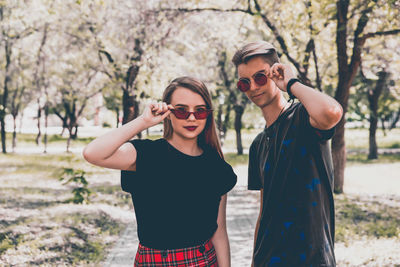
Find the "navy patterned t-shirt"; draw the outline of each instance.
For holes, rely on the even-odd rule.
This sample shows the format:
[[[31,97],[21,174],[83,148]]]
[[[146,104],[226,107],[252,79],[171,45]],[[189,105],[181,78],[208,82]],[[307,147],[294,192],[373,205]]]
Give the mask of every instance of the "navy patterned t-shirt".
[[[334,203],[332,190],[333,186],[333,173],[332,160],[328,140],[334,135],[334,129],[324,131],[313,128],[309,122],[309,116],[302,103],[294,103],[280,115],[276,121],[257,136],[250,147],[249,158],[248,190],[263,190],[262,208],[259,227],[256,239],[253,258],[255,267],[305,266],[310,267],[335,266],[334,245]]]

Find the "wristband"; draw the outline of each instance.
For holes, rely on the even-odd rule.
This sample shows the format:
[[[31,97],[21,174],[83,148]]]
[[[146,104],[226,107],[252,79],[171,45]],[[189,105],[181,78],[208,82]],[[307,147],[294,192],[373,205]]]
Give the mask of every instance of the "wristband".
[[[291,87],[294,83],[299,82],[300,82],[300,80],[296,78],[293,78],[289,80],[287,84],[286,90],[288,94],[290,99],[295,99],[296,97],[292,94],[291,89]]]

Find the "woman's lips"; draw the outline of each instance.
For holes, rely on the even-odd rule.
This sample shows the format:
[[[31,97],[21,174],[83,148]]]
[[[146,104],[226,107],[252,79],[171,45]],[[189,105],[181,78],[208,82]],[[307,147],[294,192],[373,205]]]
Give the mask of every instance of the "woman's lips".
[[[197,128],[197,126],[186,126],[188,127],[183,127],[186,129],[190,131],[195,131]]]

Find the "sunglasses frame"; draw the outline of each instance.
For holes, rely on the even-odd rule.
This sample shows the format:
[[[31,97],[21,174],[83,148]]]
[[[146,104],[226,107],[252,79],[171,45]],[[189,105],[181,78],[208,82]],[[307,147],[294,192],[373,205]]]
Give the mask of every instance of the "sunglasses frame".
[[[188,111],[185,110],[185,113],[181,115],[177,115],[177,109],[171,109],[171,114],[172,112],[177,119],[186,120],[190,117],[191,114],[193,114],[196,120],[202,120],[207,119],[210,114],[211,114],[213,110],[209,109],[207,109],[200,111],[196,111],[192,112]],[[199,113],[203,113],[204,112],[206,114],[204,118],[203,119],[202,115],[199,115]]]
[[[268,78],[266,74],[263,72],[258,72],[252,76],[255,83],[259,86],[263,86],[264,85],[268,82]],[[250,79],[246,78],[241,78],[237,83],[237,88],[242,92],[247,92],[249,89],[250,91],[251,83]],[[260,82],[257,78],[261,78],[266,80],[264,82],[264,80]],[[242,88],[244,89],[241,89]]]

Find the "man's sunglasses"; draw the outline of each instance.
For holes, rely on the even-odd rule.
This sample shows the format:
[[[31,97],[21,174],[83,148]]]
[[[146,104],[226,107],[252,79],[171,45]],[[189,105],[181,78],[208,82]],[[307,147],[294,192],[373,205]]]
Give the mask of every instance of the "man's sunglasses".
[[[251,83],[250,79],[246,78],[241,78],[237,83],[237,88],[242,92],[246,92],[250,89]],[[260,73],[256,73],[253,78],[255,83],[259,86],[262,86],[266,84],[268,80],[268,79],[265,73],[259,72]]]
[[[204,109],[199,109],[193,112],[190,112],[186,110],[186,109],[182,107],[178,107],[178,108],[171,109],[171,111],[175,116],[178,119],[188,119],[192,113],[197,120],[201,120],[205,119],[211,114],[212,110]]]

